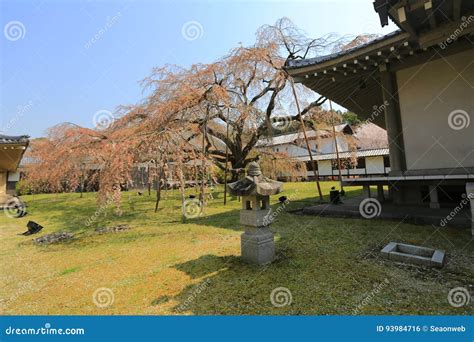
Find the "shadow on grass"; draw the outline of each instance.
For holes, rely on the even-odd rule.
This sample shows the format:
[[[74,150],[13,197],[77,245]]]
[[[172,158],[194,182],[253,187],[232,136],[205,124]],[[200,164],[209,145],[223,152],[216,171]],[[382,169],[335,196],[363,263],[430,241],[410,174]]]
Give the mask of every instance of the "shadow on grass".
[[[228,256],[204,255],[196,259],[176,264],[172,267],[184,273],[195,280],[194,284],[188,286],[179,293],[173,297],[162,296],[153,300],[152,304],[167,302],[172,299],[178,303],[171,310],[178,315],[191,313],[197,315],[236,315],[303,314],[299,309],[291,305],[285,308],[278,308],[272,305],[270,298],[271,292],[278,286],[290,287],[296,294],[299,288],[304,287],[308,289],[308,284],[301,283],[301,276],[303,269],[303,264],[309,266],[308,279],[315,269],[310,266],[307,259],[291,248],[293,241],[276,241],[276,257],[273,263],[262,266],[246,264],[239,256],[232,255]]]
[[[267,268],[263,266],[259,267],[244,264],[238,256],[226,256],[204,255],[195,260],[175,265],[174,267],[199,281],[185,288],[177,295],[171,298],[165,296],[154,299],[152,304],[163,303],[171,299],[178,302],[171,310],[178,315],[191,313],[196,315],[233,314],[264,314],[269,313],[268,309],[272,309],[266,289],[262,287],[261,283],[271,291],[274,281],[270,279]],[[253,284],[257,279],[259,284]]]
[[[456,286],[468,286],[472,271],[467,270],[468,260],[440,271],[424,267],[394,263],[378,257],[368,258],[365,252],[372,251],[373,245],[364,244],[356,249],[365,255],[355,256],[353,250],[350,254],[339,251],[331,256],[329,250],[308,254],[307,246],[295,246],[293,240],[277,243],[277,258],[272,264],[264,266],[255,266],[246,264],[237,256],[204,255],[196,259],[177,264],[173,267],[191,277],[194,283],[185,287],[181,292],[173,296],[164,296],[154,299],[151,304],[158,305],[173,301],[172,312],[177,315],[326,315],[353,315],[356,308],[377,288],[383,287],[379,294],[371,299],[371,303],[359,314],[470,314],[470,309],[466,307],[456,309],[446,304],[446,290]],[[273,291],[283,291],[288,293],[292,300],[272,297]],[[273,303],[284,299],[288,305],[278,306]],[[427,285],[431,289],[429,294],[425,294]],[[352,261],[347,257],[356,257]],[[377,244],[376,251],[381,247]]]

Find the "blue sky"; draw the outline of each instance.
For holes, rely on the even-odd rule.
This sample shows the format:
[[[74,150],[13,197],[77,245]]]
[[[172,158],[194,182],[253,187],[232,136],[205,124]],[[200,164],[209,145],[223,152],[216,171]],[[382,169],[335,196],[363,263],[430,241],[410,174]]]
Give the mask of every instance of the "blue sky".
[[[5,134],[27,134],[33,137],[41,136],[47,128],[62,122],[71,122],[87,127],[93,127],[93,115],[101,110],[113,111],[119,106],[138,102],[143,96],[139,81],[148,75],[153,67],[169,63],[185,66],[201,62],[212,62],[240,43],[247,45],[253,44],[256,29],[264,24],[272,24],[279,18],[287,16],[311,37],[316,37],[332,32],[342,34],[375,33],[387,33],[396,29],[393,25],[381,28],[371,0],[305,1],[220,1],[216,0],[200,1],[152,1],[30,0],[0,0],[0,22],[2,30],[0,38],[1,87],[0,92],[0,130]],[[195,40],[183,33],[183,26],[191,21],[200,32]]]

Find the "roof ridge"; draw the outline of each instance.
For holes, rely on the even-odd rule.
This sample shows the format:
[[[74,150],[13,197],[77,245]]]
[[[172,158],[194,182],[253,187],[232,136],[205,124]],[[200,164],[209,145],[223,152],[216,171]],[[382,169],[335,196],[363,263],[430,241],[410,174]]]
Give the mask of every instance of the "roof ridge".
[[[349,49],[325,55],[309,58],[296,60],[292,60],[288,61],[287,67],[294,68],[301,67],[309,65],[316,64],[332,59],[336,57],[339,57],[350,54],[354,52],[380,42],[387,39],[394,37],[405,32],[400,29],[394,31],[384,35],[371,40],[368,42],[354,47]]]

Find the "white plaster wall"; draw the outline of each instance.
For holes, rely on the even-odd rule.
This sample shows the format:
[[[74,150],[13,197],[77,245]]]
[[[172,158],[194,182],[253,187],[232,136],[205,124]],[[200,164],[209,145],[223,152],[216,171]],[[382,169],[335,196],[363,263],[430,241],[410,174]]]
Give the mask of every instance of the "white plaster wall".
[[[293,157],[304,156],[308,155],[307,150],[306,148],[300,147],[293,144],[283,144],[279,145],[271,146],[271,150],[275,152],[288,154],[288,156]],[[258,148],[261,149],[265,149],[263,148]]]
[[[343,176],[344,174],[355,175],[365,175],[365,168],[357,168],[353,169],[349,169],[349,173],[347,170],[342,170]]]
[[[330,137],[332,138],[326,138],[320,139],[320,143],[319,152],[323,154],[330,153],[335,153],[336,151],[334,142],[334,138]],[[347,142],[345,138],[340,136],[336,137],[339,152],[346,151],[348,151],[348,146]]]
[[[470,50],[399,71],[396,73],[399,90],[400,105],[407,165],[407,170],[474,167],[474,48]],[[464,117],[465,122],[470,121],[470,125],[458,130],[449,127],[449,115],[454,111],[459,111],[459,118]]]
[[[383,156],[375,156],[373,157],[366,157],[365,160],[367,172],[367,174],[383,174],[384,172],[384,163]]]
[[[323,160],[321,161],[317,161],[318,165],[319,174],[322,176],[325,176],[332,175],[332,165],[330,160]]]
[[[283,151],[287,153],[288,153],[288,155],[293,157],[306,156],[308,155],[307,149],[302,147],[291,144],[289,144],[284,146],[288,148],[288,150]]]

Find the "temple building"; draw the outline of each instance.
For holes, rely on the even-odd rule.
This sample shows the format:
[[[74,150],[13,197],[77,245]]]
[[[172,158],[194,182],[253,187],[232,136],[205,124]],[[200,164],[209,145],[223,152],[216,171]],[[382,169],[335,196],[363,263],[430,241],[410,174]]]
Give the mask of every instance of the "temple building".
[[[321,128],[317,130],[310,130],[306,132],[315,165],[320,179],[333,179],[338,177],[338,167],[337,156],[341,161],[342,173],[347,176],[374,175],[386,175],[390,169],[388,154],[388,144],[386,131],[375,124],[365,123],[350,125],[346,123],[334,126],[335,137],[331,127]],[[297,162],[305,162],[307,171],[296,175],[299,179],[315,179],[315,174],[305,142],[303,132],[294,133],[259,139],[256,146],[257,150],[264,153],[269,150],[280,154]],[[282,171],[278,177],[284,180],[289,178]]]
[[[383,27],[391,20],[400,28],[389,34],[353,48],[321,57],[288,61],[287,70],[299,82],[343,107],[355,113],[362,119],[375,124],[387,130],[389,150],[390,168],[388,175],[380,176],[363,176],[343,179],[346,186],[361,185],[368,189],[373,185],[390,187],[388,197],[396,204],[422,205],[437,208],[458,203],[467,195],[474,196],[474,1],[463,0],[415,0],[411,1],[375,0],[374,6]]]
[[[11,196],[16,194],[16,190],[15,188],[16,184],[20,179],[20,174],[17,169],[25,151],[29,143],[29,136],[10,136],[0,135],[0,206],[3,206],[4,204]]]

